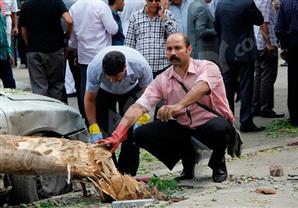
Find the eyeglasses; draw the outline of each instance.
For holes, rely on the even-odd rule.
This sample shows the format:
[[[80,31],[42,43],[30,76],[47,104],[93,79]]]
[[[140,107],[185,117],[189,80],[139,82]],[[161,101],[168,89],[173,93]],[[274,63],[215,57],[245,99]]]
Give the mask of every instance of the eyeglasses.
[[[148,2],[152,2],[155,1],[157,3],[161,2],[159,1],[161,0],[148,0]]]

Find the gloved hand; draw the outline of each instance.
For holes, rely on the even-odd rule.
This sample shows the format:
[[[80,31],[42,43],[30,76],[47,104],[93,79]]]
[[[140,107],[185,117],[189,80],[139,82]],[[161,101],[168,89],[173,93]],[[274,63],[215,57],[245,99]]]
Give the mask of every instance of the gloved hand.
[[[149,122],[151,118],[149,114],[146,113],[144,114],[140,117],[139,118],[135,124],[134,123],[133,130],[134,130],[139,127],[148,123],[149,123]]]
[[[112,153],[114,153],[117,148],[118,148],[119,144],[125,140],[126,140],[127,137],[128,127],[127,127],[123,125],[119,124],[115,130],[112,134],[112,136],[108,138],[103,139],[96,142],[101,146],[107,148]]]
[[[95,122],[94,124],[90,125],[89,128],[90,139],[90,143],[93,144],[102,139],[103,139],[103,135],[99,127]]]

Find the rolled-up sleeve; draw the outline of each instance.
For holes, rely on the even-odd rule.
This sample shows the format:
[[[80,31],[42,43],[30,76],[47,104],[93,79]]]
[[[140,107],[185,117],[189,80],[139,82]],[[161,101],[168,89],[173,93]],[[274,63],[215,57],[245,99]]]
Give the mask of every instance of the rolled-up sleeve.
[[[93,92],[97,92],[99,88],[100,84],[100,75],[98,67],[98,64],[94,63],[90,63],[88,66],[87,71],[86,90],[86,91]]]
[[[158,79],[155,79],[150,83],[143,94],[136,102],[137,103],[145,108],[149,111],[151,111],[156,104],[160,101],[162,97],[161,94],[161,87]]]
[[[202,72],[198,77],[195,82],[196,83],[200,81],[203,81],[207,83],[211,92],[218,84],[220,78],[221,80],[221,76],[222,76],[219,69],[217,65],[211,62],[207,61],[206,61],[202,67],[206,68],[206,70],[203,70],[203,74]]]
[[[152,71],[149,65],[150,64],[146,64],[146,65],[142,67],[142,74],[140,76],[139,81],[139,85],[142,89],[146,87],[152,82],[153,78]]]

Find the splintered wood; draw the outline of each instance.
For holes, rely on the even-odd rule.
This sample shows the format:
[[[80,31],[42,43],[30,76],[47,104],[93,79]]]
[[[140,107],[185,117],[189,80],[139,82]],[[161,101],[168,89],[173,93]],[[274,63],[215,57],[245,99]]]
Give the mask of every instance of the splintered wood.
[[[151,194],[143,186],[143,185],[130,176],[120,174],[114,164],[111,158],[111,153],[105,149],[96,145],[92,145],[77,141],[72,140],[46,137],[32,137],[4,135],[0,135],[0,173],[31,175],[64,175],[69,177],[82,178],[87,178],[96,188],[99,194],[104,192],[116,200],[126,200],[150,198]]]

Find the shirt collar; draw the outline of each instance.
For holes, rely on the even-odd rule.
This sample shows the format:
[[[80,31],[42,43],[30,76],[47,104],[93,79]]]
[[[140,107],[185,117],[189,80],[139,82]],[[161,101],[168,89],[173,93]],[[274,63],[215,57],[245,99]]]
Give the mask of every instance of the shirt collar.
[[[196,71],[194,67],[193,60],[191,57],[190,60],[189,66],[187,72],[187,74],[196,74]],[[178,76],[176,72],[174,71],[172,65],[167,78],[170,79],[174,76],[178,77],[176,76]]]
[[[126,62],[126,64],[127,76],[134,74],[134,72],[131,68],[129,64]]]

